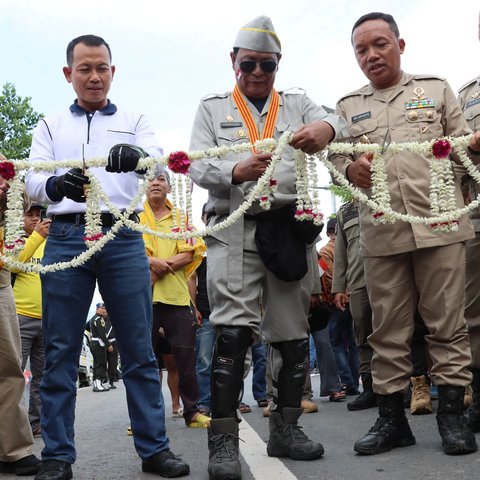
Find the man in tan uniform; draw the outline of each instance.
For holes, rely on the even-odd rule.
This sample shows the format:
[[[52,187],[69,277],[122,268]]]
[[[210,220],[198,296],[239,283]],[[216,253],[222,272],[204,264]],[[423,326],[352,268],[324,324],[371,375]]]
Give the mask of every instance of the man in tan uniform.
[[[377,395],[380,416],[368,434],[355,443],[355,451],[361,454],[377,454],[399,446],[411,445],[416,442],[404,413],[402,392],[407,387],[412,368],[409,347],[414,325],[413,319],[416,305],[430,333],[427,337],[432,364],[431,377],[438,387],[439,395],[437,421],[445,454],[469,453],[477,450],[476,442],[462,415],[464,390],[471,380],[469,343],[463,313],[465,258],[464,242],[473,237],[473,228],[467,216],[460,217],[457,231],[439,233],[425,225],[402,222],[374,225],[371,211],[362,203],[360,244],[364,262],[366,281],[373,312],[373,334],[368,338],[374,351],[372,362],[373,389]],[[383,144],[389,136],[393,142],[422,142],[446,136],[455,137],[471,133],[453,93],[445,80],[432,75],[411,75],[402,71],[400,57],[406,46],[391,15],[375,12],[361,17],[352,28],[352,43],[358,64],[371,83],[341,98],[337,105],[337,111],[350,125],[351,142]],[[429,159],[420,154],[404,151],[392,155],[387,149],[383,156],[393,211],[430,217],[429,184]],[[337,155],[334,159],[336,165],[354,185],[368,191],[371,186],[371,153],[354,156]],[[469,154],[476,163],[480,160],[480,144],[473,135],[469,147]],[[463,201],[459,185],[455,185],[456,205],[462,207]]]
[[[372,313],[365,282],[363,262],[363,258],[359,253],[359,237],[360,233],[359,218],[359,210],[357,202],[350,201],[341,206],[337,213],[337,233],[334,254],[334,264],[332,286],[331,290],[334,297],[335,304],[338,309],[344,310],[349,301],[355,329],[356,339],[359,351],[360,368],[363,390],[357,398],[347,404],[348,410],[353,411],[361,410],[373,407],[377,405],[376,397],[373,391],[371,369],[371,360],[373,351],[366,338],[372,333]]]
[[[33,475],[37,473],[41,465],[41,461],[33,455],[33,438],[27,412],[23,400],[23,395],[25,384],[21,366],[22,351],[20,334],[14,299],[10,282],[10,273],[0,262],[0,416],[2,424],[0,431],[0,473],[10,473],[18,475]],[[0,177],[0,251],[3,250],[3,240],[4,216],[8,186],[4,178]],[[0,162],[5,160],[4,156],[0,153]]]
[[[281,229],[281,235],[290,235],[298,222],[291,222],[296,196],[292,149],[288,147],[275,172],[279,189],[270,196],[271,212],[265,212],[256,201],[241,221],[207,238],[208,254],[208,269],[207,280],[211,310],[210,320],[216,330],[216,340],[212,363],[212,420],[209,429],[209,475],[212,480],[241,478],[240,463],[238,459],[238,401],[242,382],[245,355],[250,345],[260,337],[261,307],[264,312],[262,334],[270,345],[274,399],[269,419],[270,431],[267,453],[271,456],[310,460],[320,457],[324,453],[321,445],[308,439],[297,424],[302,411],[300,406],[305,379],[308,342],[308,311],[315,278],[319,279],[318,266],[311,255],[315,239],[295,237],[300,242],[291,249],[280,246],[274,261],[281,255],[286,262],[296,258],[285,271],[283,261],[266,268],[257,247],[256,233]],[[234,91],[205,97],[200,103],[192,130],[191,149],[206,149],[217,146],[232,146],[258,138],[279,138],[286,129],[296,132],[291,143],[293,148],[300,148],[308,153],[319,151],[344,128],[345,122],[316,105],[303,93],[276,92],[273,86],[281,55],[281,45],[269,17],[257,17],[239,31],[230,55],[236,80]],[[190,168],[192,180],[210,191],[206,210],[210,226],[216,225],[237,208],[248,195],[270,162],[271,153],[250,153],[194,161]],[[300,270],[290,275],[301,264]]]
[[[470,211],[470,216],[475,232],[475,238],[466,242],[466,261],[465,298],[465,317],[469,333],[472,358],[471,369],[473,376],[472,384],[473,396],[473,402],[466,413],[467,423],[473,432],[480,432],[480,287],[480,207]],[[459,94],[459,100],[469,126],[475,131],[480,130],[480,76],[460,87]],[[477,199],[480,187],[468,174],[462,177],[462,186],[469,202]],[[480,39],[480,18],[479,20],[479,41]]]

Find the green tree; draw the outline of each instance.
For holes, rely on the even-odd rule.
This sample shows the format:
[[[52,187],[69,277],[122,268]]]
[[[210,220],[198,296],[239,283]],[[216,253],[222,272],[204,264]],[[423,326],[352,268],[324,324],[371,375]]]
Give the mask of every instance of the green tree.
[[[23,159],[28,157],[31,144],[32,135],[32,131],[38,122],[44,115],[34,111],[30,104],[31,97],[20,98],[17,94],[14,84],[8,82],[4,84],[0,98],[0,152],[10,159]]]

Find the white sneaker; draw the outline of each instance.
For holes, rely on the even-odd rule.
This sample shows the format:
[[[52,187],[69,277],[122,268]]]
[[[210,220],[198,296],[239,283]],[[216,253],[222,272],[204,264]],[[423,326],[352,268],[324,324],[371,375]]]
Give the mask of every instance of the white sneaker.
[[[97,379],[93,381],[93,392],[105,392],[109,390],[110,389],[105,389],[103,385],[102,384],[101,380],[97,380]]]

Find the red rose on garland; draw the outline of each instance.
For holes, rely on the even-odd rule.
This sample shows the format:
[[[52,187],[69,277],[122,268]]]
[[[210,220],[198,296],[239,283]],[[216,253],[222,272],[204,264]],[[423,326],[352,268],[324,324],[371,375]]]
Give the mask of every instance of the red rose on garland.
[[[15,176],[15,170],[12,162],[6,161],[1,161],[0,164],[0,176],[6,180],[10,180],[14,178]]]
[[[435,158],[438,159],[447,158],[450,153],[452,149],[451,145],[449,141],[445,139],[440,139],[435,142],[432,147],[432,152]]]
[[[175,173],[184,174],[188,173],[191,162],[188,156],[188,154],[182,151],[177,151],[179,152],[174,152],[169,155],[169,160],[168,165],[169,169]]]

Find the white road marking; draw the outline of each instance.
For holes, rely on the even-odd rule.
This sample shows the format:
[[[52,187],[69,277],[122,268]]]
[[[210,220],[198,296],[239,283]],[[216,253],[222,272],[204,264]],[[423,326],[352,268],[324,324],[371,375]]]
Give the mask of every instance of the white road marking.
[[[244,441],[240,441],[240,452],[248,465],[254,478],[262,480],[270,479],[297,480],[297,477],[293,475],[291,471],[277,458],[268,456],[266,452],[266,445],[253,428],[247,423],[244,416],[239,426],[240,430],[240,438]]]

